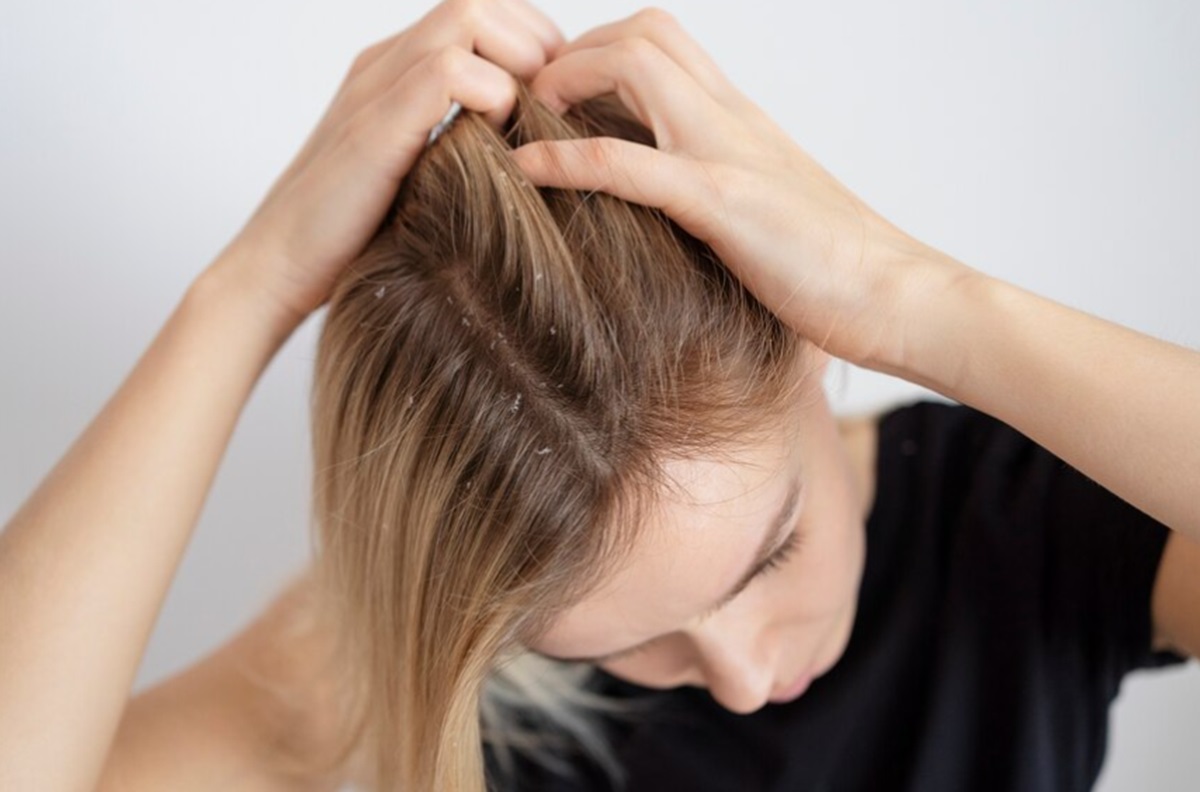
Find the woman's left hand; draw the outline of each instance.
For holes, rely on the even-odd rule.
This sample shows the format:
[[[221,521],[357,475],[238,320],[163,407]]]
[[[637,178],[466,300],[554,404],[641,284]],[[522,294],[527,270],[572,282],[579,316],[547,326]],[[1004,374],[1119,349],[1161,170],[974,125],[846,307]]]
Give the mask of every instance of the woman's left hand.
[[[921,243],[881,217],[819,165],[720,73],[715,64],[668,13],[650,8],[621,21],[595,28],[563,46],[532,82],[533,93],[558,111],[595,96],[612,92],[655,134],[656,148],[611,138],[531,143],[516,150],[513,156],[533,183],[543,186],[603,191],[634,202],[660,208],[694,236],[706,242],[767,308],[827,353],[871,368],[893,368],[903,357],[906,326],[921,297],[977,272]]]

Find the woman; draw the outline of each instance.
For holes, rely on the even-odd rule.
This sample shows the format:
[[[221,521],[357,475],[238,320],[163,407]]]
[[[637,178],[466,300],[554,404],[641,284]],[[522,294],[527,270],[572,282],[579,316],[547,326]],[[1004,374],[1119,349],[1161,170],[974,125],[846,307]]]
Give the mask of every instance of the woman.
[[[969,451],[1000,449],[1040,475],[998,483],[1045,482],[1051,453],[1120,497],[1069,490],[1051,503],[1088,506],[1119,517],[1121,548],[1137,547],[1133,573],[1117,582],[1131,598],[1153,586],[1153,613],[1135,599],[1086,657],[1094,704],[1111,691],[1111,676],[1167,649],[1155,662],[1194,653],[1200,631],[1192,593],[1200,515],[1186,489],[1200,468],[1199,419],[1185,408],[1200,397],[1200,357],[990,279],[901,232],[838,184],[726,81],[698,47],[659,12],[644,13],[564,43],[552,24],[523,1],[489,3],[443,3],[408,30],[363,52],[315,132],[244,229],[196,282],[124,386],[7,526],[2,540],[0,763],[12,788],[166,787],[283,789],[334,788],[335,775],[300,779],[275,772],[266,761],[272,750],[302,754],[343,742],[342,717],[364,728],[364,776],[387,788],[479,789],[482,783],[474,704],[492,660],[520,646],[557,659],[586,658],[635,687],[706,687],[713,734],[741,739],[830,690],[864,624],[854,592],[873,574],[863,525],[885,492],[897,497],[894,462],[872,454],[909,438],[867,422],[839,431],[817,385],[831,355],[924,384],[979,411],[913,423],[970,463]],[[523,545],[397,530],[355,519],[364,514],[448,514],[447,530],[477,524],[517,526],[493,494],[506,484],[438,444],[439,455],[398,460],[413,474],[428,460],[457,478],[420,480],[403,502],[353,498],[373,449],[339,444],[373,437],[374,408],[415,408],[404,420],[437,427],[443,399],[418,400],[422,384],[453,392],[457,379],[380,379],[398,391],[340,403],[339,373],[364,385],[330,329],[317,384],[317,448],[342,468],[323,468],[321,602],[334,615],[332,649],[353,659],[367,682],[343,689],[340,677],[311,695],[333,695],[328,723],[291,721],[241,675],[247,667],[300,697],[326,646],[287,633],[290,600],[188,678],[122,713],[141,652],[241,406],[272,354],[307,315],[335,296],[366,332],[389,330],[394,310],[372,315],[357,300],[412,296],[366,280],[383,259],[373,233],[384,219],[402,230],[408,215],[388,209],[451,100],[503,129],[522,93],[513,75],[559,112],[611,91],[652,131],[656,149],[629,140],[532,142],[497,164],[516,185],[499,194],[529,200],[501,218],[536,214],[532,187],[565,188],[578,208],[589,190],[658,209],[713,252],[758,301],[741,303],[737,289],[711,288],[739,331],[725,340],[786,327],[759,350],[699,347],[688,372],[724,371],[713,392],[661,381],[653,393],[703,408],[694,438],[662,414],[676,458],[651,459],[652,435],[598,486],[615,434],[588,435],[595,423],[564,423],[557,443],[525,444],[521,458],[533,477],[589,469],[596,477],[562,477],[573,489],[539,502],[545,513],[590,517],[531,547],[525,566],[484,563],[520,561]],[[843,773],[822,780],[786,765],[717,763],[705,779],[665,776],[690,788],[805,788],[890,782],[897,788],[986,788],[986,772],[1017,756],[1028,769],[997,788],[1084,788],[1096,771],[1094,749],[1076,769],[1038,764],[1059,754],[1051,721],[1000,720],[1007,744],[982,739],[931,755],[955,723],[952,695],[980,687],[963,683],[931,690],[920,741],[848,762],[845,744],[821,746]],[[619,202],[596,200],[640,236],[631,250],[674,250],[700,268],[706,253]],[[1031,623],[1022,612],[1005,632],[983,631],[938,661],[961,674],[988,673],[980,648]],[[481,321],[467,280],[439,315],[401,315],[405,322],[450,320],[482,345]],[[576,378],[606,364],[588,344],[548,323],[537,344],[574,355]],[[568,314],[577,305],[527,294],[510,305],[526,322]],[[544,282],[504,246],[493,252],[515,285]],[[479,127],[463,117],[429,150],[428,164]],[[628,767],[651,774],[653,742],[632,733]],[[712,361],[742,361],[767,390],[739,393],[734,369]],[[1065,597],[1035,632],[1086,616]],[[538,381],[539,406],[552,388],[586,400],[582,381]],[[527,415],[535,396],[501,389],[509,417]],[[753,433],[728,407],[772,406]],[[1104,355],[1130,375],[1114,379],[1085,364]],[[409,625],[434,625],[442,616],[458,633],[403,634]],[[469,567],[492,574],[477,591],[453,572]],[[449,238],[489,242],[480,229],[449,226]],[[423,576],[397,578],[395,560],[425,565]],[[1040,654],[1057,658],[1073,643],[1047,641]],[[459,360],[430,361],[431,373],[454,373]],[[380,371],[411,358],[363,359]],[[914,668],[892,668],[891,682],[915,679]],[[558,608],[522,609],[563,592]],[[1043,456],[1000,424],[1011,426],[1045,449]],[[684,768],[663,751],[660,772]],[[394,635],[370,636],[380,622],[398,627]],[[623,348],[630,361],[656,349]],[[722,722],[722,711],[760,719]],[[938,481],[938,495],[963,482]]]

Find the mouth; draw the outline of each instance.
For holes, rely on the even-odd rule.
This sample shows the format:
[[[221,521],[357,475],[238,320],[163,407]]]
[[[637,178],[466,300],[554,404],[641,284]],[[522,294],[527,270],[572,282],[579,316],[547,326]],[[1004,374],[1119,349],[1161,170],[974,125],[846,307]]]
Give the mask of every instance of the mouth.
[[[767,701],[777,704],[787,703],[796,699],[803,695],[811,684],[813,680],[829,672],[840,660],[844,653],[849,642],[854,622],[853,614],[847,621],[848,626],[840,648],[832,658],[824,662],[817,661],[805,671],[788,687],[777,693],[772,694]]]

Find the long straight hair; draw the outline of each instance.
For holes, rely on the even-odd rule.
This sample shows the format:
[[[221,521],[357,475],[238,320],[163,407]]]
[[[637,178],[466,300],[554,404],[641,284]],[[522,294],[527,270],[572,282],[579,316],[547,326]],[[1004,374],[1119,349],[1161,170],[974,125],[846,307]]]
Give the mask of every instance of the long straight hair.
[[[717,455],[763,436],[789,414],[807,368],[806,344],[756,300],[705,245],[657,211],[604,194],[540,188],[526,180],[507,152],[535,140],[608,135],[654,146],[654,136],[610,94],[581,104],[559,117],[521,86],[514,114],[500,131],[466,111],[418,159],[375,237],[335,284],[318,344],[312,393],[314,576],[328,625],[338,688],[338,744],[329,756],[310,758],[331,767],[355,756],[376,791],[482,792],[486,787],[483,741],[505,751],[522,745],[510,715],[523,701],[614,767],[586,710],[594,705],[570,680],[522,657],[522,650],[565,608],[587,594],[624,559],[658,496],[671,488],[662,463],[672,459]]]

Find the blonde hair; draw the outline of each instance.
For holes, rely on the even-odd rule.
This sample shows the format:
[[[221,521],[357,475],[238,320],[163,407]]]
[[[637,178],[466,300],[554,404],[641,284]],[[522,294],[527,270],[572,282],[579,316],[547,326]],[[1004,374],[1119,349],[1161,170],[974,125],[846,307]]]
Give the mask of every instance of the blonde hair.
[[[486,788],[483,741],[497,749],[503,769],[510,750],[526,750],[553,764],[558,745],[527,738],[512,715],[523,706],[574,739],[613,773],[620,772],[591,713],[604,707],[581,687],[583,668],[564,668],[521,654],[559,611],[587,594],[627,553],[656,495],[670,487],[661,465],[665,459],[721,453],[767,431],[788,413],[804,372],[806,344],[748,293],[705,244],[685,233],[661,212],[602,194],[538,188],[527,181],[508,155],[511,148],[536,140],[607,135],[653,145],[653,135],[609,95],[575,106],[560,118],[521,87],[514,115],[500,132],[474,113],[464,112],[417,161],[372,242],[335,283],[318,344],[312,398],[315,577],[335,638],[341,724],[337,749],[313,763],[362,759],[375,790],[478,792]]]

